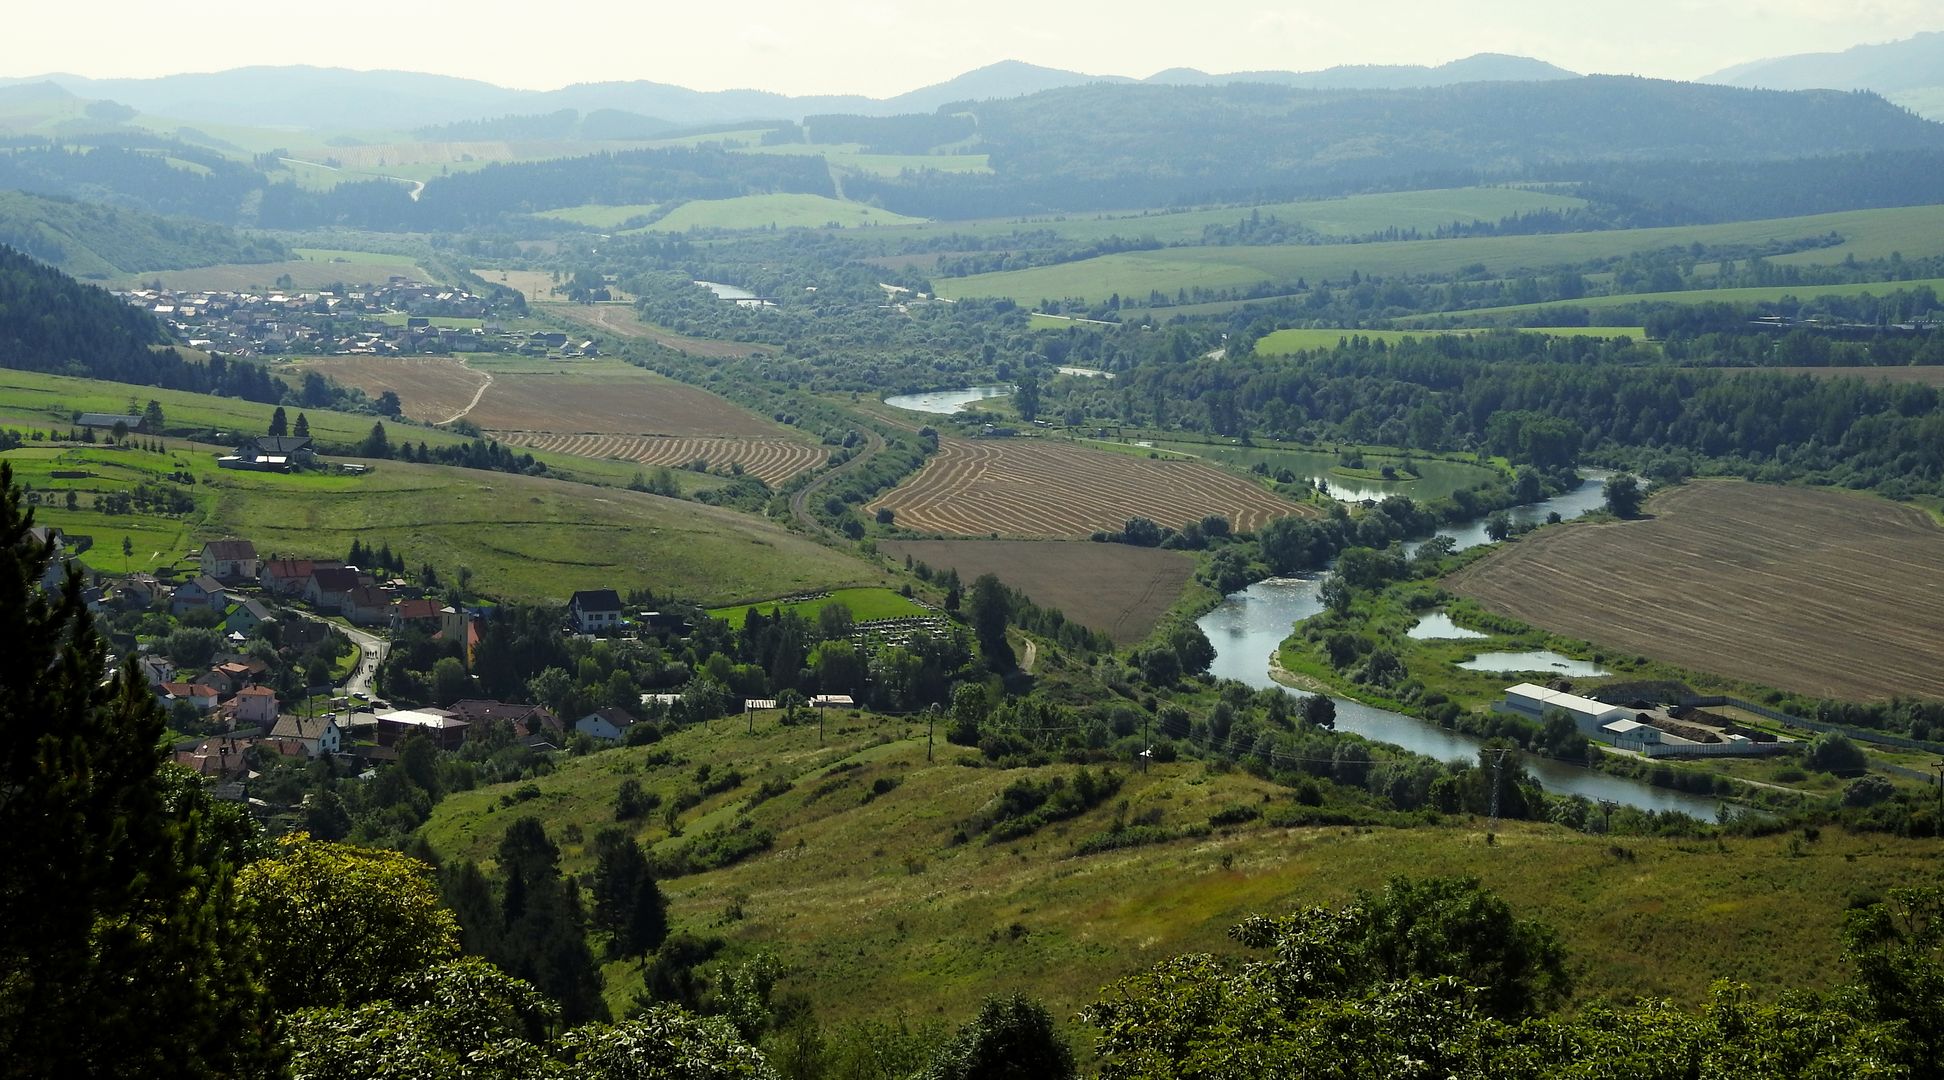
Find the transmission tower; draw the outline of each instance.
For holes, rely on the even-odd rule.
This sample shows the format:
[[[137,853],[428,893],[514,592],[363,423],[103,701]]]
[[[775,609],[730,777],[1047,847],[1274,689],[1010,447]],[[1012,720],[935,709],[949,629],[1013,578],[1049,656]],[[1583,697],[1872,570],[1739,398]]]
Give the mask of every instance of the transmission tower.
[[[1492,755],[1493,782],[1490,809],[1490,830],[1495,833],[1499,821],[1502,768],[1506,756],[1512,751],[1508,748],[1488,748],[1486,752]]]

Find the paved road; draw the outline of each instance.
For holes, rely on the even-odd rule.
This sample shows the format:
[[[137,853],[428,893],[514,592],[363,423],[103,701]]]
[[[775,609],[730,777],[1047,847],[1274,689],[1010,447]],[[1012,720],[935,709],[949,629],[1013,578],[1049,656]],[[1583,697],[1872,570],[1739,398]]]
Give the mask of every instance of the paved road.
[[[328,625],[348,636],[360,652],[358,665],[348,680],[338,689],[342,695],[360,694],[369,697],[379,666],[383,661],[387,641],[366,631],[337,622],[309,612],[295,611],[301,617]]]

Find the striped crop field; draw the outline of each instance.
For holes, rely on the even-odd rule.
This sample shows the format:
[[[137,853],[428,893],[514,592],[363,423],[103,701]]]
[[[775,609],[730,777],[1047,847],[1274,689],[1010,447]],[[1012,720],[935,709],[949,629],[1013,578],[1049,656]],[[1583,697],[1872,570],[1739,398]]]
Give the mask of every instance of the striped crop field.
[[[613,458],[651,466],[686,467],[700,460],[713,470],[739,464],[745,472],[773,487],[826,461],[827,452],[807,443],[783,438],[751,438],[644,436],[596,434],[569,434],[523,431],[494,431],[494,436],[511,445],[589,458]]]
[[[1097,531],[1119,531],[1130,517],[1144,517],[1177,528],[1208,515],[1224,515],[1238,531],[1250,531],[1285,515],[1318,513],[1314,508],[1289,502],[1253,482],[1198,462],[1161,460],[1105,453],[1038,439],[947,439],[941,440],[940,450],[912,480],[867,505],[867,511],[892,510],[900,526],[923,532],[953,536],[1083,537]]]

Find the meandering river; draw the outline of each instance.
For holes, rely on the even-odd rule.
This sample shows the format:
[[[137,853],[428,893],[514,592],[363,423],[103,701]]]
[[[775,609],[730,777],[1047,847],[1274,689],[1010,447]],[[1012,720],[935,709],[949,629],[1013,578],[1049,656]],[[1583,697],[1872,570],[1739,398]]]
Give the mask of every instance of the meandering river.
[[[1275,687],[1301,698],[1308,695],[1277,683],[1269,674],[1269,662],[1295,624],[1324,610],[1316,591],[1326,573],[1261,581],[1231,595],[1197,622],[1217,652],[1210,671],[1218,678],[1233,678],[1257,689]],[[1678,811],[1711,821],[1718,812],[1719,801],[1529,755],[1525,766],[1548,790],[1658,811]],[[1345,699],[1336,699],[1336,728],[1442,760],[1476,762],[1484,739],[1442,728],[1419,719]],[[1603,475],[1590,475],[1580,487],[1559,497],[1511,511],[1514,521],[1541,522],[1553,511],[1568,520],[1603,505]],[[1482,520],[1440,531],[1456,540],[1461,549],[1486,542]]]

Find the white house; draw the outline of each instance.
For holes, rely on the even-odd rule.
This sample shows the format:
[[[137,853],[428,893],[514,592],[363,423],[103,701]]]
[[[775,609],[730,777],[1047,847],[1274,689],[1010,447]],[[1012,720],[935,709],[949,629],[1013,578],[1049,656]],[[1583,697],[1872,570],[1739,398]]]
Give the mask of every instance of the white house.
[[[592,634],[612,631],[620,628],[622,615],[622,604],[617,592],[611,589],[578,591],[573,594],[568,605],[568,614],[581,634]]]
[[[302,746],[312,758],[342,752],[343,731],[332,718],[307,718],[291,715],[278,717],[267,738],[271,740]]]
[[[239,723],[262,727],[274,725],[277,721],[278,705],[276,694],[272,689],[262,686],[247,686],[237,692],[231,703],[235,720]]]
[[[201,573],[221,581],[231,583],[257,579],[259,572],[259,560],[252,541],[237,539],[226,539],[205,543],[199,558]]]
[[[618,742],[625,738],[627,731],[639,722],[633,715],[620,708],[606,708],[591,713],[579,719],[575,725],[575,730],[605,742]]]
[[[200,575],[176,587],[171,597],[171,613],[178,617],[188,611],[203,608],[213,608],[220,611],[227,603],[227,598],[221,583],[209,575]]]

